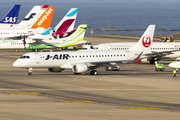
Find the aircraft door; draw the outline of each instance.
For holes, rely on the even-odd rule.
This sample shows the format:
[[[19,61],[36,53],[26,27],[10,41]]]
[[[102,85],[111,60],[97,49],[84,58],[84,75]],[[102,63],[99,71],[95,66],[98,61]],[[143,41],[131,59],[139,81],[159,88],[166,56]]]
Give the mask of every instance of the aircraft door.
[[[36,59],[36,63],[40,63],[40,57],[39,53],[35,53]]]
[[[109,45],[104,45],[104,50],[108,50],[109,52]]]

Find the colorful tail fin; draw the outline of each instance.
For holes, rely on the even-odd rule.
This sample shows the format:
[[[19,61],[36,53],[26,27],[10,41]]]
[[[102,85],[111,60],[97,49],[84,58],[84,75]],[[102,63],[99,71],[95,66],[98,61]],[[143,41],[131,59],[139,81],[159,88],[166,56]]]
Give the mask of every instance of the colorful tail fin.
[[[142,51],[145,52],[151,52],[151,47],[153,39],[155,29],[155,25],[149,25],[149,26],[144,33],[138,42],[133,49],[136,50]]]
[[[20,8],[21,5],[14,5],[11,9],[6,15],[0,22],[0,23],[11,24],[16,24],[17,22],[19,12]]]
[[[72,46],[72,45],[77,44],[77,43],[82,41],[84,37],[86,31],[87,25],[85,24],[81,24],[83,25],[80,25],[74,33],[69,36],[65,38],[61,38],[64,39],[65,39],[66,42],[61,43],[58,47],[60,48]]]
[[[58,34],[61,38],[65,33],[71,32],[74,28],[75,23],[78,11],[78,8],[71,8],[69,11],[64,17],[58,24],[55,28],[54,30],[55,30],[57,36]]]
[[[163,42],[167,42],[168,38],[166,37]]]
[[[48,7],[48,5],[43,5],[42,7],[40,6],[34,6],[32,9],[26,16],[21,23],[18,24],[18,26],[22,27],[26,27],[31,28],[34,24],[45,11]]]
[[[51,23],[54,11],[55,7],[51,6],[47,8],[44,12],[39,18],[33,25],[31,28],[39,28],[37,27],[48,28],[46,29],[50,28]]]

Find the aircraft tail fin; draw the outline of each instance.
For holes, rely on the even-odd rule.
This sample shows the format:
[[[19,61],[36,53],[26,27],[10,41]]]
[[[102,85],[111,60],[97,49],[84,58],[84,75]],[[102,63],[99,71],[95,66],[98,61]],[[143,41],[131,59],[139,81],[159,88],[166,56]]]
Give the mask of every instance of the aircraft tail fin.
[[[78,8],[71,8],[68,12],[64,17],[58,24],[55,28],[54,31],[55,29],[56,35],[57,35],[61,37],[66,33],[71,32],[73,31],[77,15],[78,11]]]
[[[149,26],[144,33],[138,42],[133,49],[136,50],[143,51],[144,53],[149,52],[147,53],[151,52],[151,48],[153,40],[154,33],[155,29],[155,25],[149,25]]]
[[[166,37],[163,42],[167,42],[168,38]]]
[[[79,26],[75,32],[69,36],[65,38],[65,42],[64,42],[61,44],[60,45],[61,48],[68,47],[78,43],[82,41],[84,38],[87,26],[86,24],[83,24],[79,25]],[[62,39],[64,39],[63,37]]]
[[[34,6],[31,10],[25,17],[18,25],[18,26],[22,27],[26,27],[30,28],[37,20],[43,13],[48,7],[50,5],[43,5],[42,7],[40,6]]]
[[[50,28],[51,23],[54,11],[55,7],[53,6],[51,6],[47,8],[44,12],[32,26],[31,28],[39,28],[37,27],[48,28],[46,29]]]
[[[20,8],[21,5],[14,5],[11,9],[0,22],[0,23],[9,24],[16,24],[17,22],[18,17]]]

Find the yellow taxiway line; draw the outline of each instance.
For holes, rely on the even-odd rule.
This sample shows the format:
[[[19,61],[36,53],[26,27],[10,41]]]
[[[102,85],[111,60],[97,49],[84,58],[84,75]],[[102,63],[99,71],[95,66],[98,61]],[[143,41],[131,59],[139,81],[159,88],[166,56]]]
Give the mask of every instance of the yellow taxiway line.
[[[98,102],[92,101],[63,101],[59,100],[58,102],[69,103],[96,103]]]
[[[42,93],[30,92],[4,92],[7,94],[40,94]]]
[[[122,109],[134,109],[147,110],[145,109],[150,110],[163,110],[163,108],[150,107],[119,107]]]

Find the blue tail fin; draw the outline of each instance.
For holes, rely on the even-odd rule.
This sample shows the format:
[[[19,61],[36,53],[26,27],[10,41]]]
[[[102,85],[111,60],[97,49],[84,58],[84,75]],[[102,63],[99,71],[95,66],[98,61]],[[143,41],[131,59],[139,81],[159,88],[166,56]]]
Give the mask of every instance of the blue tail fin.
[[[17,20],[20,8],[21,5],[14,5],[11,9],[6,15],[0,22],[0,23],[11,24],[16,24],[17,22]]]

